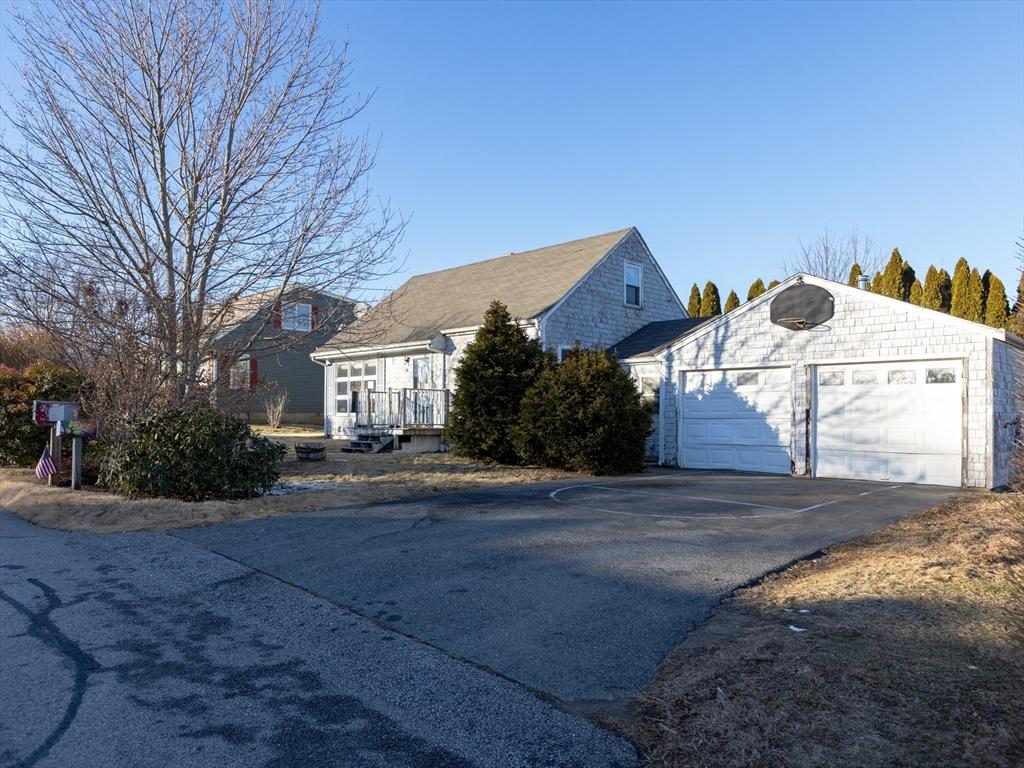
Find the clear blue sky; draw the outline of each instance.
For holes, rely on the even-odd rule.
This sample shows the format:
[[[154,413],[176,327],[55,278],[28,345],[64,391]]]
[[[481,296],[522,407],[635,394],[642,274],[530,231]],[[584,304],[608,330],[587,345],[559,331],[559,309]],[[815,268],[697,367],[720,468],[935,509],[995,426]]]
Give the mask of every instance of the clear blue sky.
[[[1015,241],[1024,233],[1024,3],[993,3],[469,4],[327,2],[326,28],[350,40],[355,86],[378,89],[366,119],[381,143],[375,185],[411,218],[404,244],[410,272],[425,271],[632,225],[637,226],[681,294],[696,280],[714,279],[724,295],[733,286],[743,296],[754,277],[781,277],[782,260],[826,227],[841,231],[855,225],[887,251],[896,246],[921,271],[932,262],[951,268],[960,255],[1016,283]]]
[[[714,279],[723,294],[734,287],[742,298],[754,277],[782,277],[782,261],[827,227],[836,232],[856,226],[886,252],[896,245],[921,274],[929,262],[950,267],[961,256],[1016,283],[1015,241],[1024,234],[1024,3],[600,3],[352,3],[324,0],[325,31],[350,43],[354,88],[377,91],[362,123],[380,143],[373,186],[411,219],[401,251],[408,259],[404,272],[385,282],[392,287],[410,274],[636,225],[684,298],[692,282]]]

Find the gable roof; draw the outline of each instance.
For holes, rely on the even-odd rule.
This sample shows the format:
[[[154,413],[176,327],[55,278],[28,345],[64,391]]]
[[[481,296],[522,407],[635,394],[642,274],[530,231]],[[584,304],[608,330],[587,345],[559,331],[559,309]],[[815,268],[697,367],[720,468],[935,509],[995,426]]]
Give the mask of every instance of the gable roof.
[[[699,327],[683,334],[662,347],[659,352],[685,346],[733,319],[772,299],[782,291],[799,282],[821,286],[831,291],[866,296],[876,301],[898,303],[903,311],[920,314],[924,318],[935,321],[945,322],[961,328],[966,331],[976,333],[1009,343],[1015,346],[1024,346],[1024,340],[1007,331],[964,319],[939,311],[912,304],[908,302],[868,291],[839,282],[801,272],[788,277],[778,285],[752,300],[746,302],[727,314],[717,316]]]
[[[410,279],[363,316],[360,320],[344,329],[322,350],[356,346],[385,346],[429,340],[442,330],[479,326],[491,302],[496,299],[505,304],[512,316],[524,320],[539,317],[566,294],[625,237],[635,230],[631,227],[599,235],[415,276]]]
[[[636,357],[644,357],[656,354],[672,343],[694,331],[706,323],[710,322],[715,318],[705,317],[703,318],[684,318],[651,322],[611,347],[609,351],[615,353],[620,360]]]

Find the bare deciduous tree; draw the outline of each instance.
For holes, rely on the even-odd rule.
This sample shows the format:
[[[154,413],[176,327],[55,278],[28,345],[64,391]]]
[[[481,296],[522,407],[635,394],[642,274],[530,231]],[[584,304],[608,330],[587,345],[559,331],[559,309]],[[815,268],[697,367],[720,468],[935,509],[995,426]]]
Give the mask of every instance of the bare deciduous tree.
[[[146,368],[143,378],[170,402],[185,402],[201,390],[209,346],[247,294],[261,292],[268,303],[299,284],[349,295],[388,270],[402,224],[367,185],[375,154],[366,137],[350,128],[367,101],[350,91],[346,53],[321,35],[317,6],[291,0],[64,0],[60,3],[15,8],[13,37],[21,53],[22,88],[3,111],[19,142],[0,142],[0,322],[31,323],[60,338],[94,363],[107,360],[113,372],[124,366]]]
[[[874,249],[872,241],[868,238],[862,238],[857,229],[853,228],[845,235],[837,236],[827,230],[808,244],[801,242],[799,252],[784,262],[783,267],[786,275],[802,272],[845,283],[854,264],[859,264],[863,273],[870,276],[881,267],[881,259]]]
[[[280,425],[285,412],[288,400],[288,393],[286,389],[273,395],[268,395],[264,402],[265,413],[268,426],[274,429],[278,429]]]

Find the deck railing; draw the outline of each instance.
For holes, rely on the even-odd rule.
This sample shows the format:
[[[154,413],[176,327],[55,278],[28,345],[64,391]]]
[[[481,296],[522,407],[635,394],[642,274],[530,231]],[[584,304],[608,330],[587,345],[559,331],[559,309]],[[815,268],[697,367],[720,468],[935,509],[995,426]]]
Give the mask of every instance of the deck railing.
[[[424,389],[402,388],[404,389],[372,390],[360,392],[355,404],[356,426],[376,429],[393,428],[439,428],[447,425],[451,395],[447,389]]]

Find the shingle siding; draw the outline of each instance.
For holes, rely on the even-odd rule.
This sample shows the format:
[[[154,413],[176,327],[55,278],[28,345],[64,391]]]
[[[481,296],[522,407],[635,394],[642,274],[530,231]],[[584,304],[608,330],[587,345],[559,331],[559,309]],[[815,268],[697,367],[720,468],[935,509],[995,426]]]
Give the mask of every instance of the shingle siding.
[[[618,244],[583,280],[564,300],[545,316],[542,322],[545,346],[556,350],[561,346],[571,347],[578,342],[584,348],[594,347],[605,349],[651,322],[685,317],[685,312],[669,284],[663,277],[639,234],[634,230]],[[624,282],[624,267],[627,262],[642,266],[642,281],[641,308],[625,305]]]
[[[967,387],[966,424],[967,454],[965,485],[973,487],[991,487],[1005,482],[1009,460],[1009,428],[994,431],[994,422],[1005,423],[1019,417],[1019,407],[1008,392],[1014,386],[1006,372],[1021,355],[1020,350],[995,341],[993,366],[997,386],[993,389],[989,363],[990,337],[980,327],[977,333],[940,315],[926,316],[922,311],[865,292],[835,290],[835,315],[825,330],[794,332],[769,323],[770,301],[765,301],[736,316],[725,319],[722,324],[671,351],[664,361],[666,394],[662,403],[664,432],[661,438],[666,463],[677,463],[679,373],[690,370],[780,365],[791,367],[793,375],[793,413],[791,454],[796,474],[807,474],[805,412],[811,407],[810,380],[812,366],[847,362],[945,357],[966,362]]]
[[[1013,478],[1013,462],[1015,450],[1024,436],[1022,421],[1024,386],[1024,352],[1004,342],[994,340],[992,350],[993,392],[993,418],[992,429],[994,437],[993,460],[993,487],[1008,484]]]

